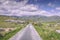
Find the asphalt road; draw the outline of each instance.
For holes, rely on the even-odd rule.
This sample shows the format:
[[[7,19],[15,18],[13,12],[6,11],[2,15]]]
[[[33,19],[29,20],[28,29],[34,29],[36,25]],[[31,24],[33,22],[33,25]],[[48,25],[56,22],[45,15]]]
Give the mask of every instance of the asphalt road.
[[[25,31],[25,32],[21,38],[20,40],[32,40],[31,31],[32,30],[28,27]]]
[[[42,40],[42,38],[40,37],[35,29],[32,24],[29,24],[25,27],[27,28],[25,28],[20,31],[15,35],[11,38],[8,40]]]

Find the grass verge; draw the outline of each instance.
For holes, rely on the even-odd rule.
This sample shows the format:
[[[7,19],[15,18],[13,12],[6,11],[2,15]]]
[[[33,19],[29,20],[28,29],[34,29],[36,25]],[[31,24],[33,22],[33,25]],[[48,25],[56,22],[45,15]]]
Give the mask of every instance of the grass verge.
[[[19,27],[21,28],[18,28],[15,30],[5,34],[5,36],[0,38],[0,40],[8,40],[10,38],[23,28],[24,27]]]
[[[60,40],[60,34],[56,32],[54,28],[50,27],[46,27],[43,25],[44,26],[40,26],[34,25],[37,31],[42,38],[44,40]]]

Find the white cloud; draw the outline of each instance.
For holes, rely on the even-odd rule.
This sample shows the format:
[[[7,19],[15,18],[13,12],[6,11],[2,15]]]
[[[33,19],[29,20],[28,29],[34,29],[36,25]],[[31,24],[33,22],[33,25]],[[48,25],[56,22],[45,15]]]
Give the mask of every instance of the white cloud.
[[[21,2],[17,2],[13,1],[15,2],[11,1],[7,1],[9,0],[5,1],[1,0],[3,4],[0,6],[0,8],[5,8],[7,10],[7,14],[6,13],[5,11],[0,9],[0,15],[10,15],[18,16],[27,15],[40,15],[51,16],[53,14],[50,14],[50,12],[44,10],[38,9],[37,5],[29,4],[31,5],[26,5],[26,4],[28,0],[25,0]],[[51,5],[50,3],[49,6]]]
[[[56,10],[60,10],[60,7],[56,7]]]
[[[48,6],[53,7],[56,5],[54,4],[50,2],[49,1]]]
[[[25,5],[25,6],[20,8],[20,10],[27,11],[37,11],[38,9],[35,5],[31,4],[32,5]]]

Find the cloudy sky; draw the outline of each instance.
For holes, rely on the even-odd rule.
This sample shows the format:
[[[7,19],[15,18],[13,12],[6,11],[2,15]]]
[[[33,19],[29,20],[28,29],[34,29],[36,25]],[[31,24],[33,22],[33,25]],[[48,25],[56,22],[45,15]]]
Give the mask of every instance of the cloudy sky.
[[[13,16],[17,16],[30,15],[38,15],[51,16],[56,15],[60,16],[60,0],[0,0],[0,15],[6,15]]]

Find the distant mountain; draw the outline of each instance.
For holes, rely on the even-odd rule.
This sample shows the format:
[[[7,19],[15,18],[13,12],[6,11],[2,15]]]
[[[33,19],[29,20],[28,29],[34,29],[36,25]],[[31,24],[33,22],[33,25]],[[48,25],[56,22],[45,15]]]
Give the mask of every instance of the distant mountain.
[[[47,22],[60,22],[60,16],[48,16],[36,15],[26,15],[22,16],[9,16],[7,17],[12,17],[17,19],[26,20],[26,21],[31,20],[36,21]],[[0,18],[2,16],[1,14]],[[3,16],[5,17],[4,14]]]
[[[30,16],[32,15],[28,16],[22,16],[21,18],[29,20],[28,19],[30,20],[39,21],[49,22],[54,21],[56,21],[54,22],[60,21],[60,16],[49,16],[48,18],[48,16],[36,15]]]

